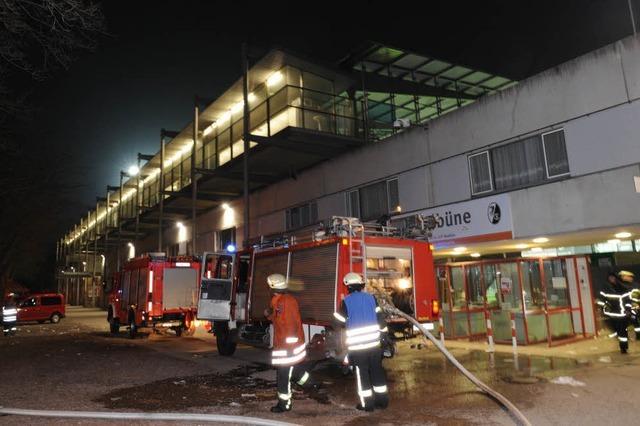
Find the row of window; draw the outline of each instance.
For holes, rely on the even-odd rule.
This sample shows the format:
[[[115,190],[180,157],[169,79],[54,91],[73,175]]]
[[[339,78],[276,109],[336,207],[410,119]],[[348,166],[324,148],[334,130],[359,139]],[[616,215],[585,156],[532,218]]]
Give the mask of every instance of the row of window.
[[[468,156],[468,162],[472,196],[476,195],[528,186],[564,176],[569,174],[569,167],[564,135],[564,131],[561,129],[541,134],[474,154]]]

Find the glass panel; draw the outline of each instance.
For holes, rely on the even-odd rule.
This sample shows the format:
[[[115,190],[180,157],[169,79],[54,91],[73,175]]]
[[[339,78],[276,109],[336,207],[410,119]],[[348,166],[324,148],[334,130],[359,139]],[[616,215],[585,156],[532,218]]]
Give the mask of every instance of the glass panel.
[[[481,269],[479,265],[475,265],[471,266],[468,266],[465,268],[466,272],[469,297],[468,295],[470,309],[474,308],[478,309],[480,308],[484,308],[484,293],[482,288],[481,277]]]
[[[569,167],[563,130],[559,130],[551,133],[544,134],[543,137],[544,148],[547,165],[547,175],[551,177],[563,175],[569,173]]]
[[[513,262],[511,263],[506,263],[498,264],[497,267],[496,275],[498,279],[500,293],[501,309],[511,310],[512,309],[516,309],[521,307],[521,291],[518,273],[517,263]]]
[[[464,284],[464,278],[463,274],[462,267],[450,267],[451,279],[451,286],[452,296],[453,310],[460,310],[466,308],[466,294]]]
[[[500,190],[510,188],[528,185],[540,182],[544,180],[545,176],[543,152],[539,136],[535,136],[518,142],[512,143],[496,148],[491,151],[491,156],[496,190]]]
[[[527,261],[521,263],[523,282],[523,294],[526,310],[542,310],[544,307],[544,303],[542,285],[540,274],[539,261]]]
[[[388,196],[389,200],[388,203],[390,211],[400,211],[401,208],[399,198],[398,179],[393,179],[388,181],[387,180],[388,192]]]
[[[567,281],[566,262],[564,259],[551,259],[543,261],[547,298],[547,304],[548,308],[563,308],[570,307]]]
[[[300,70],[294,67],[288,66],[286,68],[286,78],[287,84],[298,87],[302,87],[303,84]]]
[[[477,194],[493,190],[492,185],[488,152],[484,152],[470,156],[469,157],[469,171],[471,180],[472,194]]]
[[[398,248],[369,246],[367,249],[367,258],[366,262],[367,274],[367,290],[370,290],[378,299],[386,300],[390,302],[399,309],[411,315],[414,315],[413,286],[412,261],[411,250]]]
[[[484,280],[486,299],[487,309],[495,309],[499,307],[499,281],[496,274],[496,265],[485,265],[483,269],[484,269]]]
[[[384,215],[388,214],[389,210],[387,203],[387,188],[386,181],[382,181],[377,183],[360,188],[360,207],[362,218],[363,220],[377,219]]]

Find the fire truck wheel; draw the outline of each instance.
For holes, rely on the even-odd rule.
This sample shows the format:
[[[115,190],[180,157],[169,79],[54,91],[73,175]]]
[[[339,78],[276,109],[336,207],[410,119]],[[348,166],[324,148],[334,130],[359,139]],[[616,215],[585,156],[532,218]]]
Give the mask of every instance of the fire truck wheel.
[[[60,314],[56,313],[55,313],[51,315],[50,320],[52,324],[56,324],[60,322],[61,317]]]
[[[229,329],[227,322],[214,322],[214,333],[216,337],[216,342],[218,353],[223,356],[231,356],[235,351],[237,343],[233,338],[232,332]]]

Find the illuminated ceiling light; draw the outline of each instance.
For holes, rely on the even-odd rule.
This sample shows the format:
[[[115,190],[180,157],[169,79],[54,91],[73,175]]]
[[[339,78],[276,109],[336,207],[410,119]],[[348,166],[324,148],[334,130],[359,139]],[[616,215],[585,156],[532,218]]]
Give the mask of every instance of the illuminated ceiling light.
[[[220,206],[225,210],[230,210],[231,208],[229,204],[228,203],[224,203]]]
[[[525,249],[529,247],[527,244],[518,244],[514,247],[521,250],[524,249]]]
[[[471,253],[470,256],[474,258],[477,258],[481,256],[481,254],[477,252],[473,252],[475,253]]]
[[[549,238],[543,237],[539,237],[532,240],[532,241],[537,244],[541,244],[546,243],[549,241]]]
[[[532,252],[541,252],[544,250],[540,247],[534,247],[529,250]]]
[[[266,83],[268,87],[271,87],[276,85],[282,81],[283,77],[282,73],[283,72],[277,71],[271,75],[267,80]]]
[[[619,239],[611,239],[606,241],[608,242],[606,243],[613,244],[618,244],[622,241]]]
[[[452,250],[456,253],[462,253],[466,251],[467,249],[466,247],[460,246],[458,247],[456,247]]]
[[[224,113],[219,117],[218,116],[217,122],[221,122],[229,121],[230,119],[231,114],[228,111]]]
[[[140,169],[135,165],[131,165],[128,169],[127,171],[128,175],[132,177],[137,175],[139,173]]]
[[[395,210],[397,212],[402,212],[402,207],[399,205],[398,205]]]
[[[244,103],[243,101],[239,101],[231,107],[231,113],[234,114],[243,109]]]
[[[212,133],[216,126],[216,122],[213,123],[205,128],[203,132],[203,136],[207,136]]]
[[[618,239],[625,239],[631,237],[632,234],[628,232],[624,231],[625,232],[620,232],[615,234],[615,237]]]
[[[180,228],[184,228],[184,224],[181,222],[176,222],[176,227]]]
[[[250,103],[254,102],[256,99],[256,97],[254,93],[252,92],[248,94],[248,99]]]

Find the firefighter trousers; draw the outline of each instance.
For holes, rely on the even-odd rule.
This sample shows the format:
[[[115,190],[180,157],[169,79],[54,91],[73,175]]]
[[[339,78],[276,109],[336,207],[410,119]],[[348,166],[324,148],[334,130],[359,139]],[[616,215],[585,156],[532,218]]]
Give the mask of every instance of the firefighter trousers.
[[[610,337],[616,337],[619,343],[619,348],[622,353],[626,353],[628,349],[628,331],[627,329],[630,323],[629,319],[625,317],[620,318],[610,318],[608,322],[610,327],[614,332]]]
[[[363,409],[370,410],[376,406],[380,408],[387,408],[389,400],[385,374],[382,364],[382,353],[381,348],[377,347],[358,351],[350,351],[348,355],[349,361],[354,368],[357,382],[360,405]]]
[[[295,381],[298,385],[303,386],[309,382],[310,377],[308,365],[309,364],[303,363],[290,366],[279,366],[276,370],[276,381],[278,396],[278,403],[283,408],[288,410],[291,409],[292,403],[292,394],[291,383]]]

